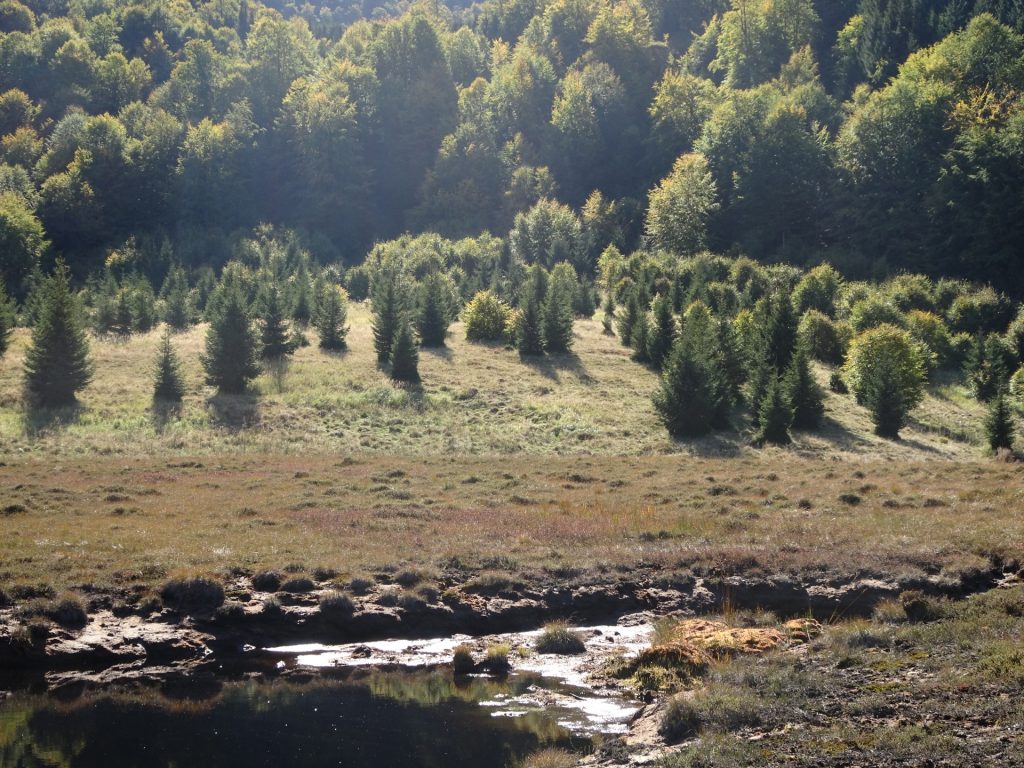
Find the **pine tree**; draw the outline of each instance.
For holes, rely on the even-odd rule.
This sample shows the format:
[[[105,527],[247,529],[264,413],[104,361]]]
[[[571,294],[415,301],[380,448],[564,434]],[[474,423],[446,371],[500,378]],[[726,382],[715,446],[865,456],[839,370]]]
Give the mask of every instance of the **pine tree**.
[[[348,331],[347,322],[347,309],[341,290],[333,285],[325,284],[320,292],[313,321],[319,336],[319,346],[324,350],[337,351],[345,349],[347,345],[346,338]]]
[[[419,299],[416,323],[421,345],[425,347],[444,347],[451,316],[449,311],[445,280],[443,276],[437,273],[433,273],[425,277],[419,289]]]
[[[13,332],[15,324],[15,308],[12,300],[8,298],[3,280],[0,278],[0,358],[3,358],[9,346],[10,337]]]
[[[741,400],[742,387],[746,381],[748,373],[733,324],[727,318],[722,318],[717,321],[717,344],[716,353],[720,360],[720,369],[728,395],[729,407]]]
[[[618,315],[617,322],[617,329],[622,345],[627,347],[631,346],[633,337],[633,328],[642,311],[640,305],[637,289],[633,289],[630,293],[625,304],[624,311]]]
[[[762,404],[767,394],[772,378],[777,377],[777,372],[768,361],[769,356],[766,350],[762,349],[762,353],[757,357],[747,383],[747,391],[746,402],[750,409],[752,426],[760,427],[760,413]]]
[[[417,345],[410,326],[407,320],[403,319],[399,323],[393,343],[391,357],[391,378],[397,381],[417,383],[421,380],[418,371],[418,354]]]
[[[207,383],[218,388],[221,393],[238,394],[245,392],[249,382],[261,372],[257,363],[258,343],[246,305],[246,301],[240,285],[233,283],[219,287],[215,302],[210,300],[217,308],[212,312],[211,323],[206,335],[205,352],[200,358],[205,371]]]
[[[979,333],[974,339],[964,365],[969,385],[978,401],[987,402],[997,395],[1001,389],[1005,387],[1009,378],[1009,372],[1006,362],[1007,350],[999,336],[995,334],[983,335]]]
[[[133,326],[135,331],[141,333],[146,333],[154,327],[157,321],[154,295],[151,287],[146,279],[140,277],[137,281],[132,293],[131,309]]]
[[[270,285],[265,289],[262,302],[260,348],[260,357],[265,360],[279,360],[294,353],[296,345],[284,316],[284,312],[279,291],[275,285]]]
[[[65,263],[59,262],[53,274],[40,284],[37,308],[38,316],[33,329],[31,343],[26,355],[25,373],[27,391],[38,406],[58,406],[74,403],[76,393],[92,381],[93,368],[89,358],[89,347],[76,297],[71,293],[69,272]]]
[[[633,327],[633,334],[630,345],[633,351],[631,357],[634,361],[645,364],[650,362],[649,349],[652,333],[650,320],[647,313],[643,312],[638,317]]]
[[[571,349],[573,341],[574,312],[572,307],[573,293],[576,281],[574,273],[571,277],[558,273],[560,265],[549,280],[545,299],[541,310],[541,318],[544,348],[549,353],[565,353]]]
[[[1005,394],[1005,390],[1001,390],[993,399],[984,423],[986,438],[991,449],[995,451],[1002,449],[1012,450],[1013,445],[1015,425],[1011,410]]]
[[[300,262],[300,267],[295,277],[292,299],[291,319],[303,329],[311,322],[314,312],[313,302],[311,296],[311,288],[308,273],[303,262]]]
[[[573,305],[573,309],[575,316],[587,319],[592,318],[597,308],[597,299],[594,284],[586,280],[581,280],[576,287]]]
[[[813,430],[818,428],[824,413],[824,392],[815,379],[811,370],[808,353],[803,345],[798,345],[784,378],[784,392],[793,410],[793,428],[803,430]]]
[[[131,302],[131,297],[127,288],[121,288],[117,293],[114,308],[113,320],[111,330],[114,334],[122,338],[126,338],[131,335],[133,328],[133,322]]]
[[[371,290],[372,323],[375,348],[379,365],[384,365],[390,360],[393,342],[404,314],[404,304],[398,275],[382,271],[375,276]]]
[[[524,303],[521,309],[522,314],[519,326],[517,330],[516,346],[521,355],[530,356],[543,355],[544,347],[541,324],[540,310],[537,299],[532,291],[528,291],[524,298]]]
[[[612,291],[608,290],[606,294],[603,306],[602,324],[604,333],[610,335],[614,335],[615,304]]]
[[[798,323],[789,296],[783,293],[779,293],[770,301],[766,323],[763,341],[767,354],[767,362],[780,374],[788,368],[797,340]]]
[[[163,318],[169,327],[176,331],[186,330],[191,324],[193,314],[190,299],[187,278],[184,271],[179,265],[174,265],[169,271],[161,289],[161,295],[164,300],[164,313]]]
[[[782,381],[777,376],[772,376],[759,410],[759,430],[755,438],[756,444],[771,443],[782,445],[790,443],[791,439],[788,431],[793,421],[793,409],[786,397],[785,388]]]
[[[680,339],[675,344],[664,366],[660,387],[653,397],[653,403],[670,435],[676,438],[693,437],[707,434],[712,428],[719,405],[710,367],[699,351],[685,339]]]
[[[177,355],[171,343],[170,330],[163,334],[158,352],[154,376],[154,401],[160,403],[180,403],[184,394],[184,384]]]
[[[666,296],[655,301],[654,308],[654,321],[647,348],[647,355],[652,366],[659,370],[663,367],[665,360],[670,353],[676,337],[676,323],[670,298]]]

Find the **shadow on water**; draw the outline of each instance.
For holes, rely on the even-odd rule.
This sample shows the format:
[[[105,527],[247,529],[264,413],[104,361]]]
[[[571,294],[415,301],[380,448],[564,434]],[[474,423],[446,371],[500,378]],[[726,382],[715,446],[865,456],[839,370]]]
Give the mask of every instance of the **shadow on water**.
[[[217,394],[210,397],[207,402],[212,422],[216,425],[232,431],[240,431],[255,426],[259,420],[259,404],[258,399],[254,394],[247,393],[239,395]]]
[[[552,745],[584,752],[593,746],[590,737],[574,737],[558,723],[558,716],[541,707],[512,716],[495,717],[489,703],[508,697],[527,695],[543,680],[528,677],[506,681],[473,678],[454,681],[449,671],[417,672],[358,672],[341,680],[319,675],[303,682],[264,678],[222,683],[216,678],[190,678],[160,685],[139,683],[102,689],[74,686],[60,695],[18,690],[0,703],[0,765],[11,768],[53,764],[81,768],[151,765],[233,768],[276,768],[281,765],[411,768],[458,766],[465,768],[510,768],[536,749]]]

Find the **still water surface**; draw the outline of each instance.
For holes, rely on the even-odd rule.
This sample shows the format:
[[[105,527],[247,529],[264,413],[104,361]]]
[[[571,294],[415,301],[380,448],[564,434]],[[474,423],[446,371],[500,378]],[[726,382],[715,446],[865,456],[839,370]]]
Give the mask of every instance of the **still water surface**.
[[[10,691],[0,703],[0,765],[4,768],[111,768],[128,767],[232,768],[345,766],[351,768],[508,768],[539,747],[556,746],[582,752],[593,748],[595,727],[557,701],[578,695],[559,680],[518,673],[502,681],[483,678],[453,679],[451,672],[365,671],[348,672],[339,679],[323,674],[304,676],[302,680],[253,678],[226,682],[210,677],[181,682],[127,686],[81,686],[51,695],[0,679],[0,689]]]

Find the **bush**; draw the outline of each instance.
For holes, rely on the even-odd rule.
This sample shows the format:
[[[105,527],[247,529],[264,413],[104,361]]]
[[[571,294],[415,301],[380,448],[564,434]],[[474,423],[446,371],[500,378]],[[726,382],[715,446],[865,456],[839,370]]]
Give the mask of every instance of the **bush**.
[[[181,611],[213,611],[224,603],[225,593],[222,585],[217,581],[206,576],[183,576],[170,579],[161,589],[160,596],[166,606]]]
[[[320,613],[330,620],[337,620],[346,619],[352,616],[355,611],[355,605],[351,598],[345,593],[336,591],[331,591],[321,596],[319,600],[319,609]]]
[[[78,629],[85,626],[88,619],[85,605],[79,596],[68,593],[52,600],[38,599],[19,608],[16,613],[21,619],[29,619],[33,617],[43,617],[63,627],[71,629]]]
[[[667,743],[675,743],[696,735],[700,727],[700,719],[699,714],[692,701],[682,696],[675,696],[669,700],[658,727],[658,733]]]
[[[278,591],[289,593],[304,593],[312,591],[315,587],[315,583],[307,576],[293,576],[285,581],[281,584]]]
[[[819,311],[812,309],[805,312],[798,325],[798,340],[813,358],[828,364],[842,364],[852,332],[850,327],[844,323],[837,323]]]
[[[472,653],[472,649],[466,645],[460,645],[453,650],[453,670],[455,674],[468,674],[474,671],[476,666]]]
[[[908,413],[919,404],[924,395],[925,369],[923,355],[918,345],[905,330],[888,325],[883,325],[867,331],[856,338],[851,345],[845,370],[845,379],[856,396],[858,402],[871,410],[876,433],[885,437],[897,437],[899,431],[905,424]]]
[[[912,310],[906,315],[907,328],[913,338],[920,343],[930,351],[937,366],[944,367],[953,364],[953,352],[950,334],[945,322],[937,315],[931,312],[916,310]]]
[[[547,625],[535,643],[536,652],[543,654],[574,655],[585,652],[585,644],[580,634],[572,630],[565,624],[560,622]]]
[[[282,580],[281,574],[275,571],[266,571],[257,574],[251,578],[251,583],[254,590],[265,592],[276,592],[280,588]]]
[[[855,332],[862,333],[867,330],[886,324],[898,327],[903,327],[907,324],[904,316],[895,305],[876,295],[858,301],[851,309],[850,316],[850,322]]]
[[[352,268],[347,272],[345,280],[345,285],[348,295],[355,301],[363,301],[368,297],[370,285],[369,273],[365,265],[360,265]]]
[[[462,318],[466,328],[466,337],[468,341],[481,342],[503,341],[505,334],[505,330],[509,320],[510,308],[491,291],[481,291],[474,296],[463,310]]]
[[[975,333],[1004,332],[1013,318],[1013,304],[1006,296],[999,294],[990,287],[985,287],[957,297],[952,303],[947,313],[947,319],[951,328],[955,332]]]
[[[349,580],[348,588],[354,595],[366,595],[375,585],[375,580],[369,577],[355,576]]]
[[[824,315],[832,315],[835,310],[835,302],[843,282],[840,274],[831,266],[827,264],[822,264],[812,269],[798,282],[793,291],[792,299],[795,310],[799,314],[812,310]]]

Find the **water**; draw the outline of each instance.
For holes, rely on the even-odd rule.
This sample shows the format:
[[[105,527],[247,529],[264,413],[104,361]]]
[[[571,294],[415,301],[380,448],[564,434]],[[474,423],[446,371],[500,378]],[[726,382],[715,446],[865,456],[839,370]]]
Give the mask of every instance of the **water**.
[[[535,673],[516,673],[501,681],[480,677],[454,678],[450,670],[388,671],[351,668],[314,671],[293,670],[283,677],[261,675],[233,680],[198,676],[183,681],[112,686],[78,685],[52,694],[22,686],[0,701],[0,765],[4,768],[101,768],[135,767],[231,768],[344,766],[348,768],[508,768],[539,747],[556,746],[583,753],[592,749],[596,731],[614,732],[622,725],[613,718],[587,715],[587,706],[601,708],[590,692]],[[0,689],[15,687],[0,677]]]

